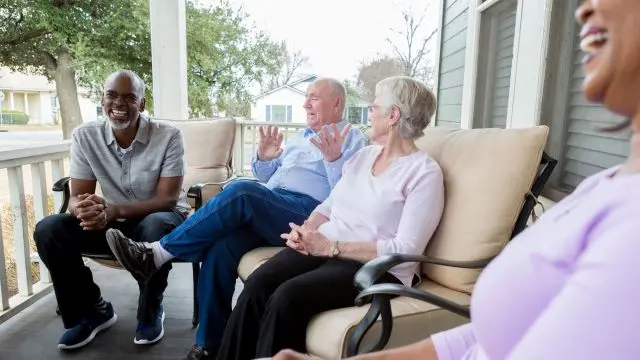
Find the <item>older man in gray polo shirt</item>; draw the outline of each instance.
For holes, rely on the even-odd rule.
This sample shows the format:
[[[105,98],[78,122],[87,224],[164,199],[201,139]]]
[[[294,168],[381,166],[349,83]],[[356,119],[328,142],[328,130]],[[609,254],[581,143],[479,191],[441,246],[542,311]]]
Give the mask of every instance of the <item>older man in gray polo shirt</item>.
[[[111,304],[103,300],[99,288],[93,281],[90,269],[84,265],[81,253],[111,254],[104,235],[107,229],[114,228],[128,234],[137,241],[155,242],[183,222],[190,210],[182,186],[184,171],[184,150],[180,131],[171,125],[152,121],[141,114],[145,105],[145,84],[134,72],[118,71],[106,80],[102,103],[108,121],[87,123],[75,128],[72,137],[70,172],[71,196],[68,213],[49,216],[37,224],[34,236],[40,256],[50,272],[65,330],[57,347],[63,349],[79,348],[89,343],[97,333],[113,325],[117,318]],[[171,264],[167,263],[146,282],[141,282],[137,316],[138,324],[134,339],[135,344],[150,344],[159,341],[164,334],[163,325],[164,315],[162,300]],[[95,193],[97,183],[101,188],[103,197]]]

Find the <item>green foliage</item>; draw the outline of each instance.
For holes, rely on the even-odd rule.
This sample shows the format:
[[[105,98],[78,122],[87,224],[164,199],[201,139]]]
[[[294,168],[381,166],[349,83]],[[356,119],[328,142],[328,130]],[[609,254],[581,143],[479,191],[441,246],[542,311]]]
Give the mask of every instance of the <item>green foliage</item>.
[[[349,80],[344,80],[343,83],[346,93],[346,97],[345,106],[348,107],[359,106],[361,96],[359,90],[357,86],[353,81]]]
[[[137,72],[148,84],[147,107],[152,112],[152,73],[150,32],[149,23],[149,0],[3,0],[3,5],[0,9],[0,64],[16,71],[41,74],[56,82],[60,54],[70,54],[77,83],[90,90],[94,97],[99,97],[102,91],[103,82],[107,75],[116,70],[126,68]],[[252,84],[261,82],[263,77],[270,76],[278,71],[281,58],[278,45],[270,40],[266,34],[257,32],[249,22],[245,13],[232,7],[227,1],[221,0],[210,8],[197,8],[191,1],[187,1],[187,12],[188,82],[190,111],[192,116],[210,116],[214,105],[220,110],[247,109],[250,97],[248,91]]]
[[[20,111],[8,110],[10,111],[3,110],[0,114],[0,116],[2,119],[1,123],[4,125],[25,125],[29,123],[30,117],[26,114]]]
[[[235,9],[226,1],[220,1],[216,6],[206,9],[198,9],[189,4],[187,11],[187,37],[189,77],[189,101],[192,115],[210,115],[212,110],[209,99],[213,99],[218,110],[231,112],[235,115],[241,115],[234,112],[248,109],[251,96],[248,91],[251,84],[259,83],[264,78],[279,72],[282,59],[279,44],[272,42],[265,33],[256,31],[242,10]]]

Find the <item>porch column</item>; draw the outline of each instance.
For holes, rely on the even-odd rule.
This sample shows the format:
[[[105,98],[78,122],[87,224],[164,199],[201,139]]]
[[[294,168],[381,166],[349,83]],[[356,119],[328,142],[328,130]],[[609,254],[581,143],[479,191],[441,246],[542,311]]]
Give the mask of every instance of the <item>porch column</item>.
[[[29,115],[29,110],[28,93],[26,92],[24,92],[24,107],[25,111],[24,111],[26,115]]]
[[[150,4],[150,20],[152,60],[153,89],[154,103],[153,116],[158,119],[177,120],[188,120],[187,60],[185,0],[152,0]]]
[[[9,91],[9,110],[15,110],[14,92],[13,91]]]

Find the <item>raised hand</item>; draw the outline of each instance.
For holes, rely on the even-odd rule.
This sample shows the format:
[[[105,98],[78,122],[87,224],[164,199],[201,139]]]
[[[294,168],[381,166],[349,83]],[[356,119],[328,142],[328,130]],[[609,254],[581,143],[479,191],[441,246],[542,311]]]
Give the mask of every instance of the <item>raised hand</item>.
[[[328,162],[332,162],[338,159],[342,156],[342,147],[351,127],[351,124],[346,125],[341,132],[339,132],[336,124],[332,124],[332,132],[329,132],[328,127],[325,126],[319,133],[319,140],[312,138],[310,141],[322,152],[324,159]]]
[[[259,129],[260,138],[258,147],[258,151],[257,155],[259,160],[266,161],[274,159],[281,155],[283,151],[281,147],[283,140],[283,133],[281,133],[277,127],[271,125],[267,125],[266,129],[261,126]]]

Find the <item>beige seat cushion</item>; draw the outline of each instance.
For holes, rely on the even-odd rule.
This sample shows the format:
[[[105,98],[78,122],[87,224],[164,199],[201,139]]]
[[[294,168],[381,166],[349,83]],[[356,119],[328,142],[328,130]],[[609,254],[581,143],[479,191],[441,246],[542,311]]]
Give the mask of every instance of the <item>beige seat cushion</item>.
[[[409,344],[426,338],[432,334],[466,323],[468,320],[432,305],[424,302],[406,297],[397,297],[391,301],[392,305],[392,311],[394,318],[392,335],[386,348],[393,348]],[[345,308],[324,312],[313,318],[307,329],[307,350],[313,355],[323,359],[338,359],[346,355],[347,341],[367,311],[369,306]],[[444,297],[462,305],[469,306],[471,296],[451,290],[433,282],[426,281],[419,285],[419,288]],[[369,331],[363,341],[361,348],[367,348],[376,342],[381,331],[381,324],[379,320]]]
[[[251,273],[273,256],[285,248],[283,247],[262,247],[253,250],[249,252],[243,256],[238,267],[238,272],[239,278],[243,281],[245,281]]]
[[[436,258],[459,261],[481,260],[497,255],[509,240],[526,195],[532,186],[546,142],[549,129],[545,126],[523,129],[490,129],[456,130],[429,128],[418,142],[419,147],[431,155],[440,165],[444,174],[446,197],[444,213],[438,228],[428,246],[426,254]],[[451,289],[471,293],[480,271],[428,265],[422,269],[429,278]]]
[[[185,159],[187,167],[182,187],[186,190],[194,184],[209,182],[221,182],[227,180],[231,175],[230,161],[232,157],[236,126],[235,119],[226,119],[195,121],[176,121],[170,122],[182,131],[185,150]],[[205,189],[203,202],[220,191],[220,187],[211,187]],[[192,207],[196,204],[190,203]]]

